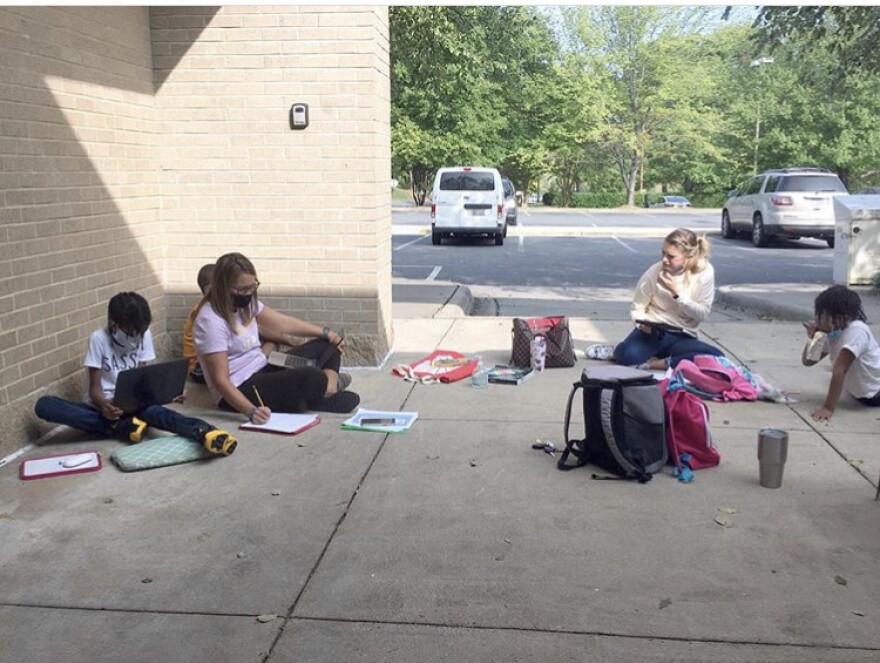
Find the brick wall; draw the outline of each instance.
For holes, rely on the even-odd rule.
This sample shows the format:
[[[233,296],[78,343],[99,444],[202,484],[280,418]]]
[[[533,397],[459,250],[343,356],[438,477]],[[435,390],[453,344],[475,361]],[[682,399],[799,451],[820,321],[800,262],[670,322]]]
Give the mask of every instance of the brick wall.
[[[165,323],[160,267],[157,181],[152,68],[147,15],[145,8],[0,7],[0,288],[0,452],[9,453],[46,429],[33,423],[32,407],[36,397],[48,391],[77,399],[82,394],[82,361],[89,332],[105,324],[107,300],[119,290],[138,290],[152,302],[160,344]]]
[[[151,28],[155,68],[162,200],[161,215],[169,292],[169,331],[176,342],[185,317],[197,299],[195,279],[199,266],[231,251],[241,251],[254,262],[262,285],[260,297],[277,309],[317,323],[345,329],[350,344],[346,362],[376,365],[384,356],[390,344],[390,163],[387,10],[368,7],[245,6],[241,7],[152,7]],[[300,102],[309,104],[310,124],[306,130],[292,131],[289,124],[290,107]]]
[[[265,285],[260,295],[277,309],[337,328],[344,327],[352,343],[348,363],[377,364],[391,345],[389,102],[387,16],[385,7],[0,7],[0,456],[10,453],[48,429],[31,415],[35,399],[47,392],[78,399],[83,388],[81,364],[89,332],[105,324],[107,300],[119,290],[137,290],[149,298],[154,316],[152,328],[161,357],[176,353],[184,317],[195,301],[197,268],[229,250],[241,251],[253,260]],[[290,131],[287,113],[294,102],[309,103],[311,125],[304,131]]]

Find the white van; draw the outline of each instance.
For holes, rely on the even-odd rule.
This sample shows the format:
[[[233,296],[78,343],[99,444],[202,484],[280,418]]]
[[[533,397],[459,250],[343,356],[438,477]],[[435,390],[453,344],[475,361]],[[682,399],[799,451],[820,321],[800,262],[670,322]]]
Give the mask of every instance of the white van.
[[[444,236],[487,235],[495,238],[495,245],[502,245],[507,232],[504,192],[500,172],[494,168],[468,167],[447,167],[438,169],[433,185],[431,211],[432,243],[439,246]]]

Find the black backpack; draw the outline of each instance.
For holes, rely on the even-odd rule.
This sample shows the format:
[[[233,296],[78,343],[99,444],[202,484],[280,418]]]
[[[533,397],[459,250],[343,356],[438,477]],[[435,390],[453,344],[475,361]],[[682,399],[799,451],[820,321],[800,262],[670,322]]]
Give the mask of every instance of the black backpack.
[[[566,446],[558,462],[559,470],[569,470],[590,463],[601,467],[622,479],[634,479],[641,483],[647,483],[667,463],[667,448],[665,440],[665,410],[659,385],[650,372],[623,366],[609,365],[584,369],[580,380],[573,385],[566,409],[564,431]],[[585,421],[585,438],[580,440],[569,439],[569,427],[572,405],[576,392],[583,388],[583,405]],[[574,466],[565,464],[570,454],[578,460]],[[593,474],[593,479],[613,477],[603,477]]]

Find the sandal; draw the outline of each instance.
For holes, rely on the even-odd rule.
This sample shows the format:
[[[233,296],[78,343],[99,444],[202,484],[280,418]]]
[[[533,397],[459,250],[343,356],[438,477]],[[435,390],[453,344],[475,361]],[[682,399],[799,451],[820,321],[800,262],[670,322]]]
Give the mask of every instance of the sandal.
[[[408,382],[427,384],[439,383],[439,380],[429,375],[420,376],[415,373],[412,366],[400,364],[394,367],[392,373],[402,378]]]

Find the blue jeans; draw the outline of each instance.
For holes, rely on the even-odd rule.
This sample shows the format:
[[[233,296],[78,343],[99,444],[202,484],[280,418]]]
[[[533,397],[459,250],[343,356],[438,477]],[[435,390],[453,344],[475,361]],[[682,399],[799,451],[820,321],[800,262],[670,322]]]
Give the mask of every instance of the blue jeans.
[[[616,362],[623,365],[634,366],[641,364],[654,357],[669,360],[669,364],[672,368],[682,359],[693,359],[694,355],[703,354],[718,356],[725,356],[721,350],[683,332],[655,330],[651,333],[647,334],[636,328],[619,344],[615,347],[613,355]]]
[[[43,420],[68,426],[89,433],[105,437],[115,437],[114,422],[105,418],[97,408],[89,403],[72,401],[54,396],[44,396],[37,400],[34,410],[36,415]],[[161,405],[150,405],[134,415],[144,421],[150,426],[201,442],[205,430],[216,428],[207,422],[197,418],[187,417]]]

